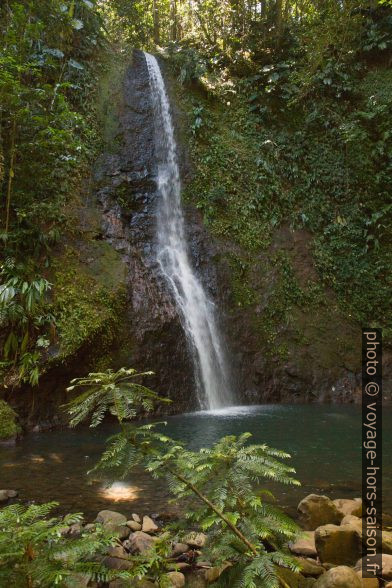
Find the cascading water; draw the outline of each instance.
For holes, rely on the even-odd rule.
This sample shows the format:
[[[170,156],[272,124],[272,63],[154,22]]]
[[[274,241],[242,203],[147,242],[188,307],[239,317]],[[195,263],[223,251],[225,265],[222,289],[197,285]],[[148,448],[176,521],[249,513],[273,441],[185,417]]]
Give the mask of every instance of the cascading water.
[[[170,110],[170,104],[158,63],[155,57],[146,52],[145,56],[148,68],[154,114],[156,158],[157,164],[157,185],[160,198],[157,215],[158,233],[158,250],[157,259],[162,272],[174,295],[176,303],[181,312],[183,323],[192,354],[199,403],[201,408],[214,409],[220,408],[233,404],[233,396],[230,385],[229,370],[216,319],[214,305],[208,297],[193,270],[188,256],[183,213],[181,203],[181,185],[174,133]]]

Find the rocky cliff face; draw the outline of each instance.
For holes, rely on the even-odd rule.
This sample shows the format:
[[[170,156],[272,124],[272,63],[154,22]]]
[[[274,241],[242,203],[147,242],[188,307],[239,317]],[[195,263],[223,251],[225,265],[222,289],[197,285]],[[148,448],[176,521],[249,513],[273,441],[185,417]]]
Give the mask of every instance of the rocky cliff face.
[[[145,383],[162,395],[167,395],[174,401],[168,410],[176,413],[197,408],[192,363],[177,308],[156,263],[156,221],[157,193],[154,179],[155,173],[153,117],[147,68],[143,54],[136,51],[115,84],[111,86],[112,73],[108,73],[109,87],[103,107],[107,146],[94,167],[92,191],[79,212],[80,229],[84,237],[72,241],[73,252],[77,251],[78,263],[74,275],[87,271],[93,281],[84,281],[86,304],[94,309],[94,296],[89,300],[89,287],[99,284],[115,297],[124,297],[122,304],[65,357],[55,348],[38,391],[28,390],[23,403],[17,403],[17,410],[32,423],[39,421],[51,422],[65,398],[64,391],[70,379],[89,370],[126,365],[156,372]],[[360,328],[342,317],[331,292],[323,291],[322,301],[311,297],[302,304],[293,304],[290,315],[280,313],[276,293],[281,288],[301,287],[306,288],[309,281],[318,282],[311,251],[311,236],[305,232],[282,226],[276,230],[269,249],[254,255],[247,269],[233,269],[232,257],[242,255],[230,241],[215,241],[209,233],[198,210],[190,204],[185,204],[188,246],[192,262],[211,298],[216,301],[233,364],[238,401],[251,403],[313,400],[352,401],[360,397]],[[192,181],[192,172],[184,142],[179,141],[183,182]],[[241,273],[246,271],[246,284],[252,287],[252,298],[244,304],[242,292],[239,302],[237,290],[243,288]],[[295,274],[290,279],[276,266],[277,255],[283,255]],[[175,93],[169,83],[177,132],[181,135],[182,115],[176,108]],[[105,345],[101,344],[109,329],[111,333]],[[391,361],[387,355],[386,371],[390,370]],[[272,316],[274,323],[273,333],[269,328]]]

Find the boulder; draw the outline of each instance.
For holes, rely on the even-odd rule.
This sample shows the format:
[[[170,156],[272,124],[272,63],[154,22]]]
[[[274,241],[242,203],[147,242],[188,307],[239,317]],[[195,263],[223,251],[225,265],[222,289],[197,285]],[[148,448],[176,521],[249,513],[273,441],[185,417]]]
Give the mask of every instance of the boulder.
[[[183,542],[194,548],[201,548],[205,545],[207,537],[204,533],[192,532],[187,535],[187,536],[183,538]]]
[[[172,550],[171,555],[170,557],[174,558],[185,553],[189,550],[189,548],[188,544],[182,543],[175,543]]]
[[[363,579],[361,570],[356,572],[360,579],[362,588],[379,588],[379,582],[378,578],[364,578]]]
[[[143,519],[142,527],[142,531],[145,533],[155,533],[159,529],[158,527],[152,519],[148,516],[144,516]]]
[[[110,569],[115,570],[121,570],[121,571],[130,569],[133,565],[129,559],[129,555],[122,546],[116,546],[109,548],[107,556],[103,559],[103,564]]]
[[[314,588],[361,588],[361,581],[356,572],[347,566],[338,566],[331,569],[321,576],[315,583]]]
[[[126,525],[133,531],[138,531],[142,529],[142,525],[132,519],[132,520],[127,521]]]
[[[218,567],[212,567],[208,569],[205,570],[205,578],[209,584],[216,582],[221,575],[224,571],[226,569],[232,565],[230,562],[225,562],[225,563]]]
[[[339,526],[330,524],[317,528],[315,534],[315,541],[317,552],[321,562],[326,562],[341,565],[354,565],[360,556],[362,551],[362,540],[357,530],[349,525]]]
[[[69,528],[67,534],[68,536],[76,538],[81,536],[83,530],[83,526],[79,523],[73,523]]]
[[[185,575],[180,572],[176,571],[172,571],[167,574],[168,579],[171,583],[172,588],[183,588],[185,585]]]
[[[130,528],[126,526],[127,518],[123,515],[115,511],[105,510],[99,512],[95,521],[102,524],[106,530],[117,535],[120,539],[124,539],[128,537],[130,532]]]
[[[311,577],[317,577],[324,573],[325,573],[325,569],[320,565],[315,562],[315,560],[308,558],[296,558],[297,563],[301,568],[301,574],[306,577],[310,576]]]
[[[132,579],[117,579],[109,583],[109,588],[156,588],[155,584],[147,580],[139,580],[139,581]]]
[[[147,554],[151,548],[156,538],[150,536],[142,531],[135,531],[137,532],[131,533],[128,540],[124,542],[124,547],[133,553]]]
[[[194,571],[191,571],[193,572],[187,574],[187,585],[186,583],[187,588],[206,588],[207,586],[207,582],[204,575],[204,570],[198,570]]]
[[[380,574],[384,580],[392,580],[392,555],[390,554],[382,554],[382,567],[381,574]],[[363,560],[359,559],[356,564],[354,569],[357,571],[361,571],[362,569],[362,564]]]
[[[341,524],[341,526],[347,526],[355,530],[359,535],[362,539],[363,533],[363,524],[362,519],[352,515],[347,515],[342,519]]]
[[[280,578],[284,580],[287,585],[291,588],[307,588],[311,586],[315,583],[315,578],[306,578],[300,573],[296,573],[291,570],[287,568],[277,568],[277,573]]]
[[[347,515],[352,515],[358,517],[362,517],[362,498],[356,498],[351,500],[349,499],[337,499],[333,500],[333,502],[339,512],[343,517]]]
[[[3,489],[1,490],[0,491],[0,503],[4,503],[8,501],[9,499],[14,498],[18,496],[18,492],[14,490],[8,489]]]
[[[339,524],[343,517],[341,512],[339,512],[335,504],[326,496],[310,494],[299,503],[298,508],[300,522],[304,529],[309,530],[315,530],[317,527],[328,524]]]
[[[392,580],[392,555],[388,554],[383,554],[382,557],[382,567],[381,576],[386,580]]]
[[[306,557],[317,557],[317,553],[315,543],[315,531],[308,531],[302,533],[297,539],[296,541],[289,544],[289,548],[292,553]]]
[[[388,531],[382,531],[382,553],[387,554],[392,554],[392,533]]]

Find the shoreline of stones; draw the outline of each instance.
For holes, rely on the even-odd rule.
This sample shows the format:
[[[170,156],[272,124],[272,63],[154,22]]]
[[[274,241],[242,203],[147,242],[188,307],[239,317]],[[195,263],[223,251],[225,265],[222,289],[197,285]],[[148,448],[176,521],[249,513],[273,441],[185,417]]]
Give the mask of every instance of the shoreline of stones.
[[[279,575],[290,588],[392,588],[392,532],[382,530],[382,568],[375,578],[362,578],[363,531],[362,526],[362,502],[360,498],[331,500],[328,496],[309,494],[298,505],[298,521],[303,531],[294,542],[288,544],[288,548],[301,567],[301,573],[297,574],[286,568],[279,568]],[[110,548],[103,562],[106,567],[115,570],[126,570],[132,567],[131,556],[136,555],[145,555],[157,539],[164,536],[164,525],[174,516],[168,515],[141,515],[134,513],[128,517],[114,510],[103,510],[98,513],[94,523],[75,524],[66,529],[65,536],[77,537],[84,531],[94,530],[96,523],[100,523],[106,530],[117,535],[120,544]],[[216,581],[227,566],[215,567],[208,561],[201,561],[202,551],[207,539],[205,533],[185,530],[179,541],[172,544],[172,550],[168,557],[168,577],[173,588],[204,588]],[[150,580],[115,580],[109,583],[109,588],[157,588]],[[0,504],[16,498],[18,492],[10,490],[0,490]],[[80,577],[75,585],[79,588],[99,586]]]

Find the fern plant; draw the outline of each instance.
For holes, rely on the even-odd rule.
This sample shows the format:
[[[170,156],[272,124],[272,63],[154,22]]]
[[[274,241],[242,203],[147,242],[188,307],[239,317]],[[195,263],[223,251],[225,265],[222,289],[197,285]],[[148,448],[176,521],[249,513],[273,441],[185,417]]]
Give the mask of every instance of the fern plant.
[[[284,549],[284,544],[296,536],[298,529],[294,522],[271,503],[273,496],[270,492],[257,489],[264,478],[285,484],[300,484],[293,476],[294,469],[281,462],[290,455],[263,445],[248,445],[251,434],[245,433],[238,437],[228,436],[221,439],[210,448],[204,448],[196,452],[188,450],[184,444],[168,437],[156,428],[163,423],[150,424],[137,427],[124,423],[125,413],[123,406],[117,403],[111,391],[100,404],[112,414],[117,416],[122,426],[121,432],[109,438],[107,448],[93,471],[111,472],[114,476],[126,477],[135,466],[142,466],[155,478],[166,477],[171,491],[175,498],[192,502],[187,517],[210,534],[207,544],[208,559],[218,566],[228,561],[233,565],[227,566],[219,581],[222,586],[238,586],[242,588],[277,588],[286,584],[279,576],[279,566],[287,567],[296,572],[300,571],[298,564]],[[95,404],[90,405],[88,391],[82,399],[83,409],[71,414],[74,423],[79,422],[92,413],[93,425],[97,422]]]
[[[168,567],[167,557],[171,550],[170,535],[164,536],[155,542],[147,553],[125,558],[129,566],[127,570],[111,570],[103,564],[109,548],[120,544],[116,536],[107,532],[101,525],[96,525],[92,531],[83,530],[79,537],[69,537],[65,534],[70,525],[81,522],[82,514],[70,514],[62,518],[51,517],[51,511],[58,506],[55,502],[42,505],[32,505],[28,507],[19,504],[11,505],[0,510],[0,586],[8,585],[17,588],[45,588],[79,586],[81,580],[105,583],[118,579],[130,582],[143,579],[152,579],[161,588],[169,588],[171,584],[167,575]]]
[[[137,427],[127,426],[118,434],[109,439],[109,446],[94,469],[125,477],[133,467],[141,465],[156,478],[166,477],[171,491],[177,501],[182,498],[187,501],[187,518],[209,534],[206,548],[208,560],[219,566],[228,561],[235,565],[227,566],[217,585],[247,588],[277,588],[286,583],[279,576],[279,566],[288,567],[296,573],[300,570],[295,560],[285,551],[284,544],[295,537],[299,530],[296,524],[279,509],[270,503],[274,496],[269,491],[257,489],[262,480],[267,479],[286,484],[300,484],[292,476],[294,470],[281,462],[289,454],[261,445],[247,445],[251,435],[246,433],[238,437],[228,436],[221,439],[210,448],[204,448],[196,452],[186,449],[183,444],[168,437],[156,429],[156,423]]]
[[[27,507],[20,504],[11,505],[0,510],[0,586],[10,585],[16,588],[39,586],[43,587],[64,586],[67,580],[71,580],[79,574],[91,579],[98,579],[111,575],[100,563],[96,558],[116,542],[116,538],[108,534],[98,524],[94,532],[83,532],[79,538],[65,538],[64,533],[70,525],[81,522],[82,514],[69,514],[62,519],[49,516],[58,503],[50,503],[42,505],[31,505]]]
[[[155,402],[170,402],[169,398],[161,398],[148,388],[139,383],[134,381],[135,379],[154,374],[150,371],[139,373],[134,368],[122,368],[115,372],[109,368],[106,372],[89,373],[87,377],[73,379],[66,391],[70,392],[78,388],[85,388],[85,391],[71,401],[67,406],[70,417],[70,426],[75,426],[91,415],[91,428],[99,425],[107,413],[116,416],[121,425],[125,420],[134,418],[141,409],[147,412],[151,411]]]

